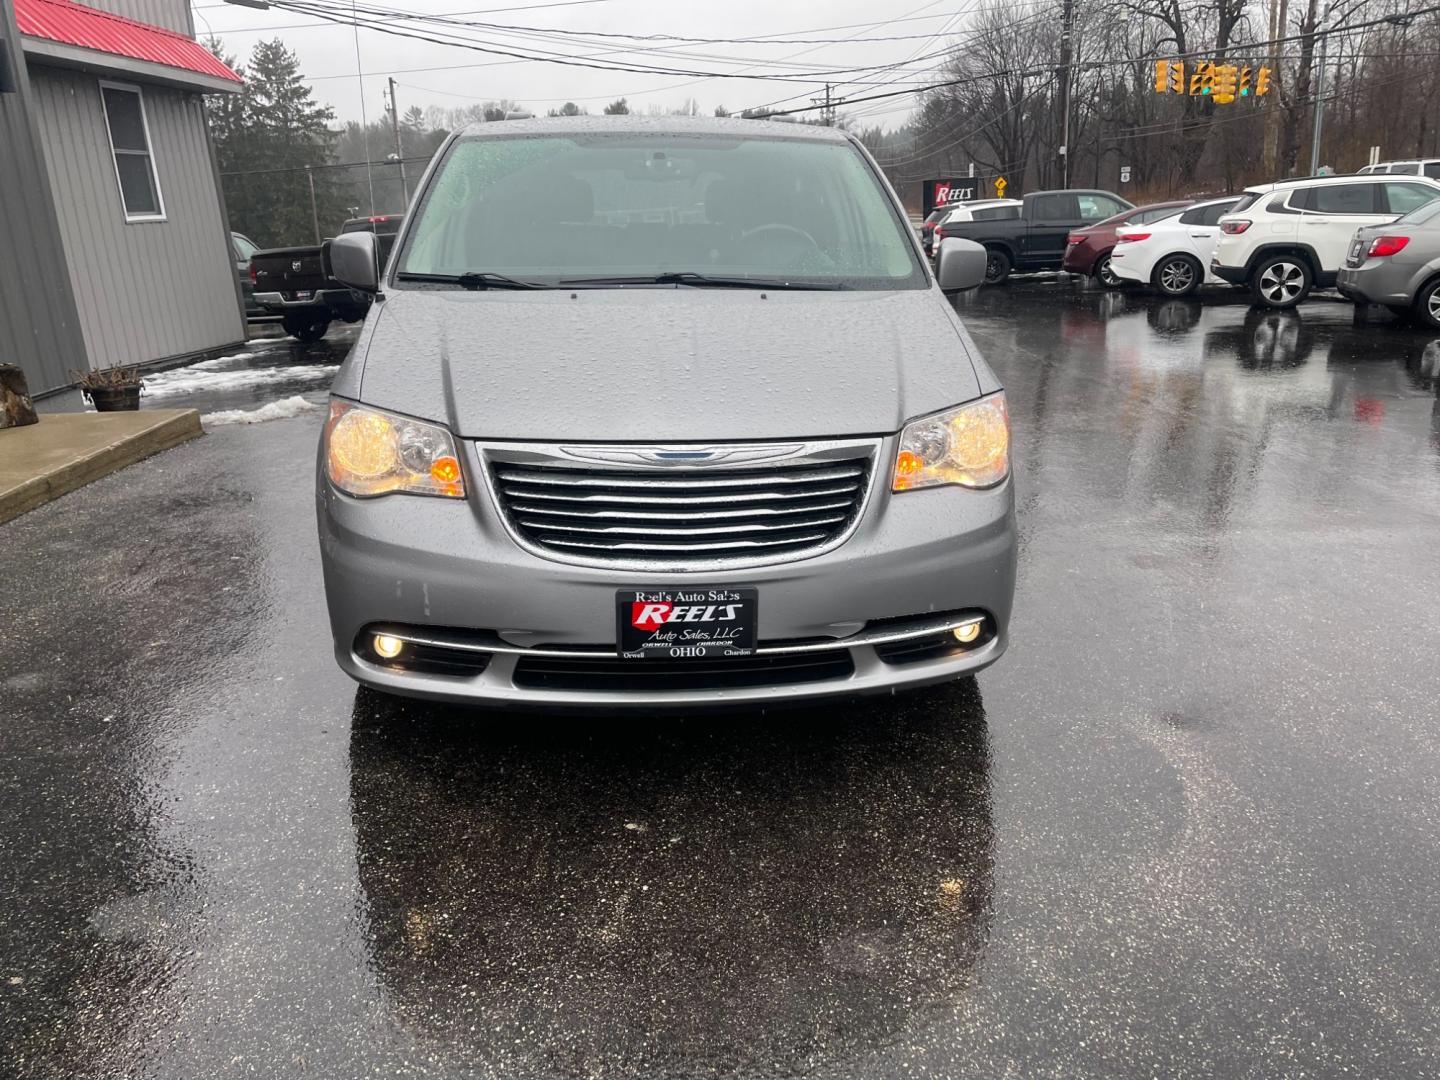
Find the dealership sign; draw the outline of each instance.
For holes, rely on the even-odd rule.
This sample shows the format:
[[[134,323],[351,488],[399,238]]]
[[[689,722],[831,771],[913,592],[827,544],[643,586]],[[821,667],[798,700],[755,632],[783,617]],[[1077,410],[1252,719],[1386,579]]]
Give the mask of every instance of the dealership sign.
[[[982,181],[977,178],[959,178],[955,179],[937,179],[924,182],[923,189],[923,209],[927,216],[935,208],[978,198]]]

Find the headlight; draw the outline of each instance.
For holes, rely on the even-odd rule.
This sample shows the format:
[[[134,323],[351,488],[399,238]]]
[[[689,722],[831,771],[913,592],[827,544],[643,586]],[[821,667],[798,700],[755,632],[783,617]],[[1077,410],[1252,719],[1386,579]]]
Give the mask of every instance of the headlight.
[[[328,477],[337,488],[355,496],[372,496],[400,492],[463,498],[465,493],[463,475],[451,434],[443,427],[340,401],[332,401],[324,435]]]
[[[897,492],[941,485],[955,484],[971,488],[991,487],[1003,481],[1009,473],[1009,429],[1008,412],[1003,391],[945,412],[915,420],[905,427],[900,435],[892,489]]]

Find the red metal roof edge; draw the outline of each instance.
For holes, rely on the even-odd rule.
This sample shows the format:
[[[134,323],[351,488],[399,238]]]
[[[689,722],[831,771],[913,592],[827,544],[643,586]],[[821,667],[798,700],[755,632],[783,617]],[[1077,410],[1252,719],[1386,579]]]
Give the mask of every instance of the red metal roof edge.
[[[194,73],[237,83],[244,82],[239,75],[188,35],[67,0],[14,0],[18,29],[24,35],[189,71]]]

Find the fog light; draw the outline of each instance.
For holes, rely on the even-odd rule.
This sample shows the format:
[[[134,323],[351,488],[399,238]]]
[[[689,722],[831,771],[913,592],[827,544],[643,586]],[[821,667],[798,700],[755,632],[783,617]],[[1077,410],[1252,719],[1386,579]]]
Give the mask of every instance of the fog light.
[[[981,624],[978,622],[955,628],[952,633],[958,642],[965,643],[969,643],[975,641],[981,633]]]
[[[399,655],[403,647],[403,642],[397,637],[381,634],[376,634],[373,640],[373,647],[376,654],[385,659],[393,659]]]

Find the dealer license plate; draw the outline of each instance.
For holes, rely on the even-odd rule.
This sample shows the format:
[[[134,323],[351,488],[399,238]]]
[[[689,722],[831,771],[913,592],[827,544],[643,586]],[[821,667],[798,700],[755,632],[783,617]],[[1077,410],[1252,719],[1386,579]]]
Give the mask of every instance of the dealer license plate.
[[[617,648],[622,659],[709,659],[752,655],[756,646],[758,589],[751,587],[688,587],[662,588],[617,591]]]

